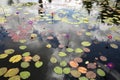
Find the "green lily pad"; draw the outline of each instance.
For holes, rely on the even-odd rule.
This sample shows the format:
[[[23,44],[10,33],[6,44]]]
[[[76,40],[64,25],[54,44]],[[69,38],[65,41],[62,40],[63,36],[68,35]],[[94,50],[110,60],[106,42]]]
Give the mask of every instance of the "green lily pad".
[[[82,53],[84,51],[82,49],[78,48],[76,48],[75,51],[75,53]]]
[[[50,60],[51,63],[57,63],[57,59],[55,57],[51,57]]]
[[[21,43],[25,43],[27,41],[24,39],[19,41]]]
[[[37,61],[36,63],[35,61],[35,66],[36,68],[40,68],[43,64],[43,62],[41,61]]]
[[[19,75],[15,75],[17,76],[14,76],[8,79],[9,80],[21,80]]]
[[[7,68],[6,67],[2,67],[1,69],[0,67],[0,76],[4,75],[7,71]]]
[[[4,53],[2,54],[0,54],[0,59],[3,59],[7,57],[9,55]]]
[[[17,75],[19,73],[19,69],[17,68],[11,68],[13,69],[9,69],[4,76],[5,77],[11,77]]]
[[[81,45],[86,46],[90,46],[91,44],[91,43],[87,41],[83,41],[81,44]]]
[[[71,48],[67,48],[66,51],[68,52],[72,52],[75,51]]]
[[[29,56],[30,54],[30,52],[26,52],[21,55],[23,56]]]
[[[54,72],[57,74],[62,74],[62,68],[58,66],[57,65],[54,69]]]
[[[13,49],[7,49],[3,51],[5,52],[4,53],[8,54],[12,54],[16,51]]]
[[[27,48],[27,46],[19,46],[19,49],[23,50]]]
[[[104,77],[106,75],[104,71],[101,69],[97,69],[97,74],[100,76]]]
[[[79,80],[88,80],[88,78],[84,77],[80,77]]]
[[[92,35],[91,32],[87,32],[85,33],[87,36],[91,36]]]
[[[30,63],[28,62],[22,62],[21,65],[22,68],[28,68],[30,65]]]
[[[64,75],[65,74],[69,74],[70,72],[70,68],[69,67],[65,67],[63,70]]]
[[[67,54],[63,52],[59,52],[58,54],[60,57],[64,57],[68,55]]]
[[[30,76],[31,75],[30,72],[26,71],[22,71],[21,73],[20,71],[20,77],[23,79],[28,79]]]
[[[65,61],[61,61],[60,64],[60,66],[64,67],[67,66],[67,62]]]
[[[40,56],[38,55],[34,55],[32,59],[35,63],[36,62],[40,60]]]
[[[75,70],[71,70],[71,72],[70,72],[73,77],[78,78],[80,77],[81,73],[79,71]]]

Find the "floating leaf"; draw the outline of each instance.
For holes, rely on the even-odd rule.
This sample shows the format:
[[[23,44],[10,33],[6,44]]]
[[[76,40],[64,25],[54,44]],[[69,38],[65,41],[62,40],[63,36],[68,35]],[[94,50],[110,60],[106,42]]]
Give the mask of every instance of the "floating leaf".
[[[72,52],[75,51],[71,48],[67,48],[66,51],[68,52]]]
[[[78,67],[78,70],[79,72],[84,74],[87,73],[87,69],[84,67]]]
[[[36,68],[40,68],[43,64],[43,62],[41,61],[37,61],[36,63],[35,61],[35,66]]]
[[[65,74],[69,74],[70,72],[70,68],[69,67],[65,67],[63,70],[64,75]]]
[[[11,70],[10,68],[4,76],[5,77],[11,77],[17,75],[19,73],[19,69],[17,68],[12,68]]]
[[[87,68],[94,69],[97,67],[96,64],[92,63],[88,63],[87,66]]]
[[[9,62],[15,63],[20,61],[22,58],[22,56],[20,55],[15,55],[9,59]]]
[[[19,41],[21,43],[25,43],[27,41],[24,39]]]
[[[87,41],[83,41],[81,44],[84,46],[90,46],[91,44],[91,43]]]
[[[21,65],[22,68],[28,68],[30,65],[30,63],[28,62],[22,62]]]
[[[62,68],[58,66],[57,65],[54,69],[54,72],[58,74],[62,74]]]
[[[15,75],[17,76],[14,76],[8,79],[9,80],[21,80],[19,75]]]
[[[3,59],[7,57],[9,55],[4,53],[2,54],[0,54],[0,59]]]
[[[29,56],[30,54],[30,52],[26,52],[21,55],[23,56]]]
[[[100,56],[100,60],[103,61],[107,61],[107,58],[104,56]]]
[[[76,70],[71,70],[71,72],[70,72],[73,77],[78,78],[80,77],[81,73]]]
[[[23,50],[27,48],[27,46],[20,46],[19,49]]]
[[[55,57],[51,57],[50,60],[51,63],[57,63],[57,59]]]
[[[32,59],[34,62],[39,61],[40,60],[40,56],[38,55],[34,55]]]
[[[86,74],[86,77],[90,79],[96,78],[96,74],[92,71],[88,71]]]
[[[111,47],[115,49],[118,49],[118,45],[111,43],[113,44],[110,44]]]
[[[5,52],[4,53],[8,54],[12,54],[16,51],[13,49],[7,49],[3,51]]]
[[[32,60],[32,57],[30,56],[27,56],[23,57],[23,60],[27,62],[28,62]]]
[[[83,59],[78,57],[74,58],[74,61],[78,63],[84,62],[83,61]]]
[[[64,57],[68,55],[67,54],[63,52],[59,52],[58,54],[60,57]]]
[[[80,65],[78,63],[74,61],[70,61],[69,64],[71,67],[76,68]]]
[[[88,78],[84,77],[80,77],[79,80],[88,80]]]
[[[91,36],[92,35],[91,32],[87,32],[85,33],[87,36]]]
[[[100,76],[104,77],[106,75],[104,71],[101,69],[97,69],[97,74]]]
[[[7,68],[6,67],[2,67],[1,69],[0,67],[0,76],[4,75],[7,71]]]
[[[84,51],[82,49],[78,48],[76,48],[75,51],[75,53],[82,53]]]
[[[61,61],[60,64],[60,66],[64,67],[67,66],[67,62],[65,61]]]
[[[47,44],[46,46],[47,48],[51,48],[52,47],[51,44]]]
[[[21,73],[20,71],[20,77],[23,79],[28,79],[30,76],[31,75],[30,72],[26,71],[22,71]]]
[[[90,49],[88,48],[83,48],[84,52],[90,52]]]

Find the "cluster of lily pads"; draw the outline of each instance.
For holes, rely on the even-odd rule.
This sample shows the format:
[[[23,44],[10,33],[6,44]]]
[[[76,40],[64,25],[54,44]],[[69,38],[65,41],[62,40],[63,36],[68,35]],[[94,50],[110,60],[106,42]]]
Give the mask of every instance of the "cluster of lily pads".
[[[10,63],[13,63],[13,65],[16,63],[20,62],[21,64],[20,63],[21,68],[28,68],[30,66],[30,62],[33,61],[34,61],[34,64],[35,68],[39,68],[42,67],[43,63],[40,59],[40,56],[36,54],[33,56],[31,56],[30,52],[25,52],[22,54],[14,54],[16,53],[14,49],[8,49],[4,50],[4,53],[0,54],[0,61],[2,59],[6,59],[8,56],[13,54],[13,55],[9,60]],[[26,79],[30,77],[31,73],[28,71],[20,71],[20,69],[18,68],[13,68],[9,69],[6,67],[1,67],[0,70],[0,76],[2,76],[6,78],[10,78],[7,80],[17,80]],[[25,50],[27,47],[28,46],[22,45],[18,48],[21,50]],[[26,40],[20,40],[20,42],[21,44],[26,42]]]

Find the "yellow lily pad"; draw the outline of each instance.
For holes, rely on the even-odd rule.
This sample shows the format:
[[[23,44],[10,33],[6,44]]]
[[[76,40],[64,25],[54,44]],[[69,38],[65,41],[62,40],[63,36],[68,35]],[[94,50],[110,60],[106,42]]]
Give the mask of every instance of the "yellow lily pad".
[[[14,76],[8,79],[9,80],[21,80],[19,75],[15,75],[17,76]]]
[[[113,43],[111,43],[110,46],[115,49],[118,49],[118,45],[117,45]]]
[[[5,77],[11,77],[17,75],[19,73],[19,69],[17,68],[12,68],[11,70],[10,68],[4,76]]]
[[[85,52],[80,48],[76,48],[75,51],[75,53],[80,53]]]
[[[22,58],[22,56],[20,55],[15,55],[9,59],[9,62],[15,63],[19,62]]]
[[[7,57],[9,55],[4,53],[2,54],[0,54],[0,59],[3,59]]]
[[[4,75],[7,71],[7,68],[6,67],[2,67],[1,69],[0,67],[0,76]]]
[[[5,52],[4,53],[8,54],[12,54],[16,51],[13,49],[7,49],[3,51]]]
[[[91,43],[87,41],[83,41],[82,43],[81,41],[81,45],[86,46],[90,46],[91,44]]]
[[[27,48],[27,46],[20,46],[19,49],[23,50]]]
[[[25,43],[27,41],[24,39],[19,41],[21,43]]]

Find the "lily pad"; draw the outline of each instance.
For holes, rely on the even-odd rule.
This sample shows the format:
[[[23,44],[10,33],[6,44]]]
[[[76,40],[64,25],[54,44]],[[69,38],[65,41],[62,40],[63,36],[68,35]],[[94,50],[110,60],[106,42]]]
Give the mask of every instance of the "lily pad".
[[[70,72],[70,68],[69,67],[65,67],[63,70],[64,75],[65,74],[69,74]]]
[[[34,55],[32,59],[35,63],[36,62],[40,60],[40,56],[38,55]]]
[[[9,59],[9,62],[15,63],[19,62],[22,58],[22,56],[20,55],[15,55]]]
[[[118,49],[118,45],[117,45],[113,43],[109,45],[111,46],[111,47],[115,49]]]
[[[97,74],[100,76],[104,77],[106,75],[104,71],[101,69],[97,69]]]
[[[43,64],[43,62],[41,61],[37,61],[36,63],[35,61],[35,66],[36,68],[40,68]]]
[[[57,66],[54,68],[54,72],[57,74],[62,74],[62,72],[63,72],[61,67]]]
[[[71,72],[70,72],[73,77],[78,78],[80,77],[81,73],[76,70],[71,70]]]
[[[60,64],[60,66],[64,67],[67,66],[67,62],[65,61],[61,61]]]
[[[84,77],[80,77],[79,80],[88,80],[88,78]]]
[[[21,73],[20,71],[20,77],[23,79],[28,79],[30,76],[31,75],[30,72],[26,71],[22,71]]]
[[[72,68],[76,68],[80,65],[78,63],[74,61],[70,61],[69,64]]]
[[[22,68],[28,68],[30,65],[30,63],[28,62],[22,62],[21,65]]]
[[[8,54],[12,54],[16,51],[13,49],[7,49],[3,51],[5,52],[4,53]]]
[[[55,57],[51,57],[50,60],[51,63],[57,63],[57,59]]]
[[[87,32],[85,33],[87,36],[91,36],[92,35],[91,32]]]
[[[8,79],[9,80],[21,80],[19,75],[15,75],[17,76],[14,76]]]
[[[82,44],[80,45],[85,46],[91,46],[91,43],[87,41],[84,41],[80,43]]]
[[[19,69],[17,68],[11,68],[13,69],[9,69],[4,76],[5,77],[11,77],[17,75],[19,73]]]
[[[19,49],[23,50],[27,48],[27,46],[20,46]]]
[[[82,53],[84,51],[82,49],[78,48],[76,48],[75,51],[75,53]]]
[[[0,67],[0,76],[4,75],[7,71],[7,68],[6,67],[2,67],[1,69]]]
[[[87,73],[87,68],[83,67],[78,67],[78,70],[79,72],[84,74]]]
[[[66,51],[68,52],[72,52],[75,51],[71,48],[67,48]]]
[[[63,52],[59,52],[58,54],[60,57],[64,57],[68,55],[67,54]]]
[[[0,54],[0,59],[3,59],[7,57],[9,55],[4,53],[2,54]]]
[[[25,43],[27,41],[24,39],[19,41],[21,43]]]
[[[30,52],[26,52],[21,55],[23,56],[29,56],[30,54]]]

